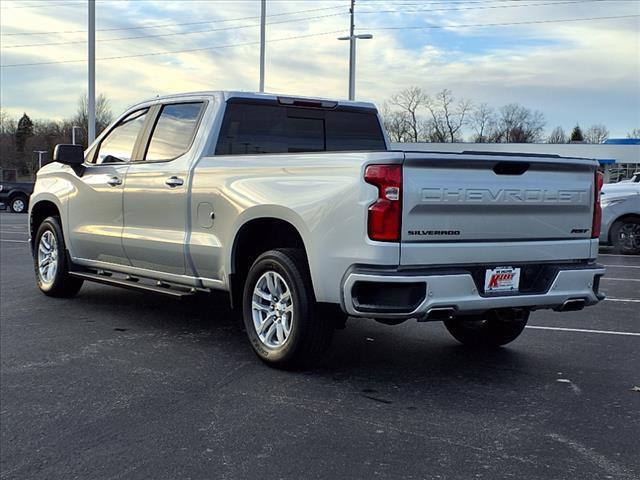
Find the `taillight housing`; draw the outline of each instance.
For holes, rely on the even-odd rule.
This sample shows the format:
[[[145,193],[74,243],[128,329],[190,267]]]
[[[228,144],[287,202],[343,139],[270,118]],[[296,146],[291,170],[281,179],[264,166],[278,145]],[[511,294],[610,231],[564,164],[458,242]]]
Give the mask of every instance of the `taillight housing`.
[[[592,238],[599,238],[601,230],[602,213],[600,197],[601,197],[601,191],[603,184],[603,175],[600,171],[596,171],[595,175],[594,184],[594,208],[592,228]]]
[[[371,240],[387,242],[400,242],[401,217],[402,213],[402,165],[368,165],[365,171],[364,180],[368,183],[374,185],[378,188],[378,197],[368,210],[368,235]]]

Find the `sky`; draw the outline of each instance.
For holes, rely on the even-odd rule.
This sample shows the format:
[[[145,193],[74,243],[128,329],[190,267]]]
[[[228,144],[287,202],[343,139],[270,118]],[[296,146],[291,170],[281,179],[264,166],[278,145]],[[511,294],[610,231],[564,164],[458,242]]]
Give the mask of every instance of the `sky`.
[[[382,103],[407,86],[419,86],[432,95],[446,87],[456,96],[497,107],[514,102],[545,113],[547,133],[559,125],[569,132],[577,122],[584,128],[596,123],[608,126],[611,138],[623,137],[634,128],[640,128],[640,0],[357,0],[355,10],[356,33],[372,33],[374,39],[357,41],[356,99]],[[96,90],[109,98],[115,115],[136,102],[162,94],[207,90],[259,90],[259,0],[96,0]],[[13,118],[28,113],[31,118],[63,119],[75,113],[79,96],[87,90],[87,2],[82,0],[2,0],[0,7],[0,107]],[[345,99],[348,94],[348,42],[336,40],[349,32],[349,0],[267,0],[266,92]]]

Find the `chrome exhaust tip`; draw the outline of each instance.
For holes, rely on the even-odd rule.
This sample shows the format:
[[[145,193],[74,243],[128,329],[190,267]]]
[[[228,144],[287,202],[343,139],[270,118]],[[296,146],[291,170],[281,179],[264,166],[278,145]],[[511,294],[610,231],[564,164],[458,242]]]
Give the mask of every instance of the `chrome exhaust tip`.
[[[572,311],[577,311],[582,310],[585,306],[585,299],[569,299],[563,303],[561,307],[556,310],[561,312]]]
[[[418,320],[423,322],[430,321],[438,321],[449,320],[453,319],[456,315],[456,307],[432,307],[427,311],[425,316]]]

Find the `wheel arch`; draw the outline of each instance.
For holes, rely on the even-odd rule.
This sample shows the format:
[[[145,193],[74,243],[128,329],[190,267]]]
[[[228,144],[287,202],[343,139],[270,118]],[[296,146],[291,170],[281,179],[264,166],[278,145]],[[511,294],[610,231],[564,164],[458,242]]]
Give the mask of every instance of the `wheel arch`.
[[[229,273],[229,287],[232,305],[240,298],[245,279],[250,267],[258,256],[266,251],[278,248],[296,248],[302,250],[308,266],[309,262],[308,249],[299,225],[295,225],[290,217],[286,219],[281,216],[269,215],[265,216],[253,216],[240,223],[233,238],[232,246],[229,253],[227,269]]]
[[[28,200],[30,196],[28,193],[21,190],[14,189],[14,190],[9,191],[7,195],[10,201],[14,198],[18,196],[22,196],[27,198]]]
[[[29,221],[30,245],[33,250],[34,246],[35,236],[39,227],[46,218],[52,216],[57,216],[61,219],[61,209],[55,202],[49,199],[43,199],[34,203],[30,206]],[[62,228],[63,232],[65,236],[64,228]],[[68,244],[67,239],[64,241]]]

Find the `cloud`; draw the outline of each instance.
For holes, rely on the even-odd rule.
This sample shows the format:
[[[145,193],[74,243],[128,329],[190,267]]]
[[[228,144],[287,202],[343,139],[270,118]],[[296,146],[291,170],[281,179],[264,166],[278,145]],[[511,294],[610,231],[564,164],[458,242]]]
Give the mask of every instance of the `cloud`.
[[[377,30],[382,27],[498,23],[620,15],[640,13],[640,2],[557,2],[551,6],[540,0],[527,0],[512,8],[477,8],[513,4],[508,2],[462,3],[421,3],[414,7],[407,2],[358,3],[357,26],[370,27],[375,39],[357,42],[357,96],[380,103],[406,86],[419,85],[432,93],[444,87],[473,100],[498,105],[515,101],[546,113],[549,128],[561,123],[568,130],[574,123],[606,123],[614,135],[621,136],[640,123],[640,59],[638,18],[618,20],[458,29],[416,30]],[[272,92],[345,98],[347,90],[348,42],[336,41],[337,34],[278,41],[274,40],[348,29],[347,6],[333,1],[268,2],[266,86]],[[210,21],[215,23],[134,30],[98,31],[98,40],[175,32],[179,35],[120,41],[97,42],[97,58],[199,48],[259,41],[258,27],[212,31],[227,27],[258,24],[259,8],[257,2],[167,2],[114,1],[97,4],[97,29],[106,29]],[[127,58],[97,62],[97,90],[108,95],[116,112],[135,102],[161,94],[208,89],[258,90],[258,45],[247,45],[187,53]],[[87,44],[57,45],[12,49],[9,45],[87,40],[83,33],[18,36],[7,36],[3,34],[31,31],[82,31],[86,26],[86,8],[84,3],[72,7],[11,8],[25,3],[3,1],[2,6],[2,64],[84,59]],[[30,67],[3,68],[0,76],[2,109],[17,116],[26,110],[33,116],[59,118],[73,115],[79,95],[86,90],[86,63],[73,63]]]

